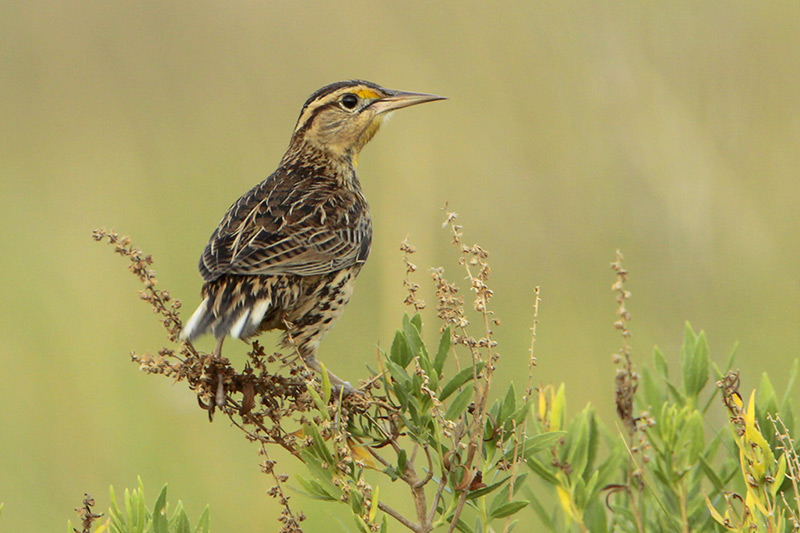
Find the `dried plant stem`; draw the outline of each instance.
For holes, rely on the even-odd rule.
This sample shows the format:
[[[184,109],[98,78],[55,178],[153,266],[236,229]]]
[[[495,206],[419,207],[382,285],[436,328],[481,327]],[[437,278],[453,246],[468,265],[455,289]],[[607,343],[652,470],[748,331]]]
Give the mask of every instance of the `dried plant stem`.
[[[533,395],[533,369],[537,364],[537,360],[535,354],[536,332],[538,323],[539,307],[541,300],[540,296],[541,290],[539,286],[535,286],[534,291],[533,318],[530,330],[531,332],[531,337],[529,350],[528,373],[528,379],[525,393],[523,400],[527,401]]]
[[[452,533],[455,529],[457,525],[466,500],[467,493],[466,491],[462,491],[459,496],[458,503],[452,518],[449,529],[448,528],[448,533]]]
[[[493,350],[497,343],[493,339],[492,322],[497,323],[491,316],[488,303],[493,293],[486,284],[490,270],[485,260],[489,254],[477,245],[469,247],[463,244],[461,226],[455,223],[458,214],[449,211],[444,225],[449,226],[452,234],[452,243],[460,249],[461,256],[459,262],[464,268],[471,287],[475,294],[474,307],[481,315],[484,325],[485,337],[477,340],[470,338],[466,331],[466,319],[460,322],[462,333],[473,357],[473,384],[475,391],[475,412],[479,416],[473,416],[468,433],[470,437],[469,450],[478,449],[478,442],[482,437],[486,422],[488,397],[496,362],[500,356]],[[477,374],[477,364],[483,360],[477,347],[485,348],[487,357],[485,363],[483,381],[479,380]],[[466,464],[468,475],[472,475],[470,459]],[[478,273],[473,273],[472,266],[477,267]],[[469,457],[474,456],[474,452],[470,452]]]
[[[637,531],[644,531],[640,508],[643,477],[642,467],[637,466],[634,454],[642,452],[645,435],[643,429],[638,427],[637,420],[634,413],[634,399],[638,386],[639,376],[634,370],[631,355],[631,348],[628,342],[631,333],[628,327],[628,323],[631,319],[631,315],[625,304],[632,294],[624,288],[628,273],[622,265],[623,254],[617,249],[615,261],[610,264],[616,275],[616,280],[610,289],[617,293],[616,301],[618,306],[616,313],[618,318],[614,321],[614,327],[619,331],[622,338],[622,348],[611,357],[618,366],[616,376],[616,391],[615,398],[618,415],[625,425],[628,435],[628,467],[626,471],[626,489],[625,493],[629,495],[632,503],[630,507],[636,523]],[[636,441],[638,432],[640,441],[638,447]]]
[[[427,522],[432,524],[434,519],[437,508],[442,495],[447,485],[447,478],[445,473],[440,479],[438,484],[437,489],[432,500],[428,516],[427,517]]]
[[[775,434],[786,456],[786,460],[787,476],[791,481],[793,489],[794,503],[794,509],[787,505],[787,509],[790,509],[791,513],[790,517],[796,525],[800,524],[800,484],[800,459],[794,446],[794,443],[789,431],[780,415],[767,415],[769,419],[773,422],[775,430]]]
[[[406,518],[401,514],[397,511],[387,505],[383,501],[379,501],[378,505],[379,509],[395,519],[409,529],[416,532],[420,533],[427,530],[420,529],[422,528],[419,525],[412,522]]]
[[[92,511],[96,501],[87,493],[85,492],[81,507],[74,509],[79,515],[81,519],[81,524],[82,528],[80,532],[77,529],[73,528],[74,533],[90,533],[95,520],[103,516],[103,514],[97,514]]]
[[[535,286],[534,291],[533,318],[531,328],[531,338],[529,350],[528,371],[528,379],[523,400],[528,402],[533,393],[533,370],[537,363],[535,353],[536,330],[538,323],[539,305],[541,301],[540,294],[540,286]],[[511,476],[508,489],[508,501],[512,502],[515,489],[515,484],[519,468],[521,454],[524,454],[524,444],[527,437],[527,416],[521,428],[517,427],[516,421],[513,421],[514,449],[511,471]],[[512,516],[506,518],[503,531],[507,533],[511,527],[512,521]]]
[[[260,453],[265,457],[265,461],[261,464],[262,471],[271,475],[275,484],[269,491],[269,495],[277,499],[282,507],[281,516],[279,520],[284,524],[283,530],[287,533],[303,533],[298,523],[304,519],[303,513],[294,514],[289,505],[289,497],[285,495],[283,488],[283,484],[289,477],[285,474],[279,474],[274,471],[275,462],[269,459],[269,455],[265,443],[261,442],[260,449]]]
[[[299,443],[282,428],[281,422],[296,413],[307,411],[311,406],[305,387],[306,370],[290,362],[287,376],[267,371],[267,363],[282,361],[280,354],[267,356],[257,342],[253,342],[246,368],[239,373],[225,357],[199,352],[189,343],[181,343],[177,349],[170,347],[160,349],[157,354],[132,355],[132,359],[145,373],[165,375],[177,381],[185,381],[190,389],[196,393],[200,407],[207,411],[210,419],[220,409],[247,438],[260,444],[260,453],[266,456],[267,444],[277,444],[300,459]],[[151,269],[152,257],[133,247],[128,237],[120,236],[113,231],[95,230],[92,236],[96,241],[106,241],[114,247],[116,253],[129,259],[129,270],[139,278],[144,287],[139,293],[141,299],[150,304],[154,312],[160,316],[170,342],[177,343],[183,325],[179,315],[180,301],[172,298],[168,291],[157,289],[156,273]],[[290,510],[282,485],[286,475],[273,472],[274,462],[266,458],[261,470],[272,475],[275,483],[269,493],[280,500],[283,509],[280,518],[283,533],[294,533],[301,531],[299,524],[305,518],[301,513],[295,514]],[[235,394],[242,394],[241,400],[234,398]]]
[[[403,303],[412,307],[416,311],[420,311],[426,307],[425,301],[417,297],[417,293],[419,289],[419,285],[411,280],[411,276],[417,269],[416,265],[410,261],[410,256],[417,251],[408,241],[408,237],[406,237],[401,244],[400,250],[403,252],[403,259],[406,271],[403,281],[403,285],[409,293]]]
[[[424,488],[424,484],[419,482],[413,483],[410,484],[415,507],[416,513],[420,523],[418,531],[427,533],[433,529],[430,526],[427,522],[427,516],[428,510],[426,502],[426,498]]]
[[[515,482],[517,477],[519,464],[520,464],[520,447],[524,446],[524,442],[526,437],[526,432],[524,427],[519,433],[515,420],[513,423],[513,434],[515,435],[514,444],[514,452],[512,461],[511,476],[508,489],[508,502],[512,502],[515,488]],[[507,533],[511,527],[512,517],[510,516],[506,518],[503,531]]]
[[[409,486],[419,523],[415,524],[387,505],[383,501],[379,502],[379,508],[399,521],[408,528],[416,532],[427,532],[432,530],[431,525],[435,510],[435,502],[432,514],[428,514],[424,487],[433,477],[433,463],[428,446],[423,446],[428,462],[428,473],[424,479],[419,479],[413,466],[416,452],[407,460],[406,467],[403,472],[398,472],[400,479]],[[398,454],[401,452],[396,440],[378,424],[375,424]],[[393,466],[371,447],[367,447],[367,452],[386,468]]]

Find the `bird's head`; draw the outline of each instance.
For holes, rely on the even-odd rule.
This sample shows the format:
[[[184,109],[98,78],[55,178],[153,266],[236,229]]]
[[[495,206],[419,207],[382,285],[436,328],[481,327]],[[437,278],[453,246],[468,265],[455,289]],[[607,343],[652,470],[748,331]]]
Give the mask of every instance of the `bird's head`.
[[[293,134],[291,145],[295,150],[308,147],[337,158],[347,158],[354,162],[363,146],[375,135],[383,121],[392,111],[426,102],[445,99],[434,95],[390,90],[370,82],[358,80],[350,80],[331,84],[318,90],[310,96],[303,106]]]

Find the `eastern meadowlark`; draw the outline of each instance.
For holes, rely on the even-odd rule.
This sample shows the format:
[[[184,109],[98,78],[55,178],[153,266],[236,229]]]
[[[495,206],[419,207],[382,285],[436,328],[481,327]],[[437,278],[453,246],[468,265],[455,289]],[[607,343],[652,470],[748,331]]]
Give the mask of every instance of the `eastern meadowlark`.
[[[225,336],[246,340],[266,330],[283,329],[283,346],[296,349],[309,367],[320,373],[316,352],[321,340],[341,314],[352,294],[354,280],[366,260],[370,250],[372,232],[370,212],[356,173],[356,163],[359,152],[378,130],[384,118],[394,110],[444,98],[433,95],[389,90],[370,82],[354,80],[330,84],[313,93],[303,106],[288,148],[276,171],[236,201],[229,209],[212,235],[200,259],[199,269],[204,281],[201,293],[203,300],[183,329],[181,337],[189,342],[210,331],[217,339],[215,353],[219,356]],[[349,384],[330,374],[331,382],[349,388]]]

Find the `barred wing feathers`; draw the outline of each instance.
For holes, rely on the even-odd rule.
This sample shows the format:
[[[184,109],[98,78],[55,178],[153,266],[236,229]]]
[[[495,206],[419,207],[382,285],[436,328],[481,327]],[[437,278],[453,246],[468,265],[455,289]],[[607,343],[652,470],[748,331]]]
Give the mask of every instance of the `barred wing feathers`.
[[[205,282],[211,282],[226,274],[243,275],[265,275],[288,274],[304,276],[327,274],[366,260],[371,245],[371,223],[366,202],[361,192],[343,188],[332,179],[321,177],[308,178],[298,181],[279,178],[286,177],[276,172],[243,196],[230,208],[213,234],[202,256],[199,267]]]

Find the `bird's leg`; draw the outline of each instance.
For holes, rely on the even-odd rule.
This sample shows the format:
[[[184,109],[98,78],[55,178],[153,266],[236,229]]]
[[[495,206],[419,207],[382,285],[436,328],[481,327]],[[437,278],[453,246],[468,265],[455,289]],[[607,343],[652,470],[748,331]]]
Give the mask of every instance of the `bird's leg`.
[[[319,374],[322,374],[322,368],[319,362],[314,355],[315,349],[310,349],[302,343],[298,343],[292,333],[295,325],[283,314],[281,318],[285,330],[283,344],[288,347],[291,347],[307,367]],[[339,390],[343,390],[345,396],[349,395],[353,393],[359,393],[350,383],[343,380],[331,372],[327,371],[328,378],[337,394]]]
[[[219,357],[221,356],[222,347],[225,337],[223,336],[217,340],[217,343],[212,355]]]
[[[219,372],[218,377],[218,381],[216,394],[215,399],[216,406],[221,408],[225,406],[226,402],[226,398],[224,382],[224,374]]]
[[[216,406],[222,408],[226,403],[226,398],[224,382],[224,375],[221,371],[218,375],[218,381],[215,399]],[[225,335],[217,340],[216,346],[212,354],[215,357],[221,357],[222,346],[225,338]]]
[[[350,383],[341,379],[331,372],[326,370],[329,379],[335,390],[343,389],[344,394],[347,395],[357,392]],[[319,374],[322,374],[322,368],[319,362],[314,355],[306,357],[303,360],[307,366]]]

